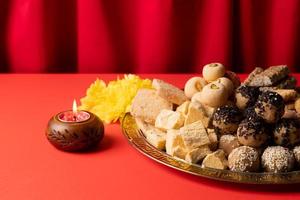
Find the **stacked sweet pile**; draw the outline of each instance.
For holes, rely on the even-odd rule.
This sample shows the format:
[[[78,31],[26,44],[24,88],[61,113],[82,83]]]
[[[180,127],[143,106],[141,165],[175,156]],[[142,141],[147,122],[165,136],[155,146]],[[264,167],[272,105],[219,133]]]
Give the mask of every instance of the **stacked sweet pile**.
[[[285,172],[297,169],[300,162],[300,137],[299,121],[300,102],[296,88],[296,81],[294,77],[290,76],[288,67],[283,65],[271,67],[265,70],[257,67],[242,84],[234,72],[226,71],[224,66],[219,63],[211,63],[203,67],[203,77],[194,77],[188,80],[183,91],[176,87],[161,80],[154,79],[152,83],[153,89],[140,89],[132,102],[131,113],[135,118],[138,126],[152,145],[161,150],[165,150],[168,154],[191,163],[197,163],[205,167],[220,169],[229,169],[234,171],[249,172],[267,171],[272,172]]]

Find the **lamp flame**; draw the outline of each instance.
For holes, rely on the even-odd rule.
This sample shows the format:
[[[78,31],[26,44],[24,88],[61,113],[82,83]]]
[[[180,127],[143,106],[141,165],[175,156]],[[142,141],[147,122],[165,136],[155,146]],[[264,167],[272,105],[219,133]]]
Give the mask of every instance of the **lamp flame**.
[[[74,98],[73,105],[73,112],[76,114],[78,110],[77,109],[77,104],[75,99]]]

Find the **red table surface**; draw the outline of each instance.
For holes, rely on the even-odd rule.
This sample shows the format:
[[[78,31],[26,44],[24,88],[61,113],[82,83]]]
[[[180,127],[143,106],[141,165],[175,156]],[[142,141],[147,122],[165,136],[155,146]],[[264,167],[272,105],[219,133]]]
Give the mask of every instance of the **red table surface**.
[[[106,125],[105,130],[105,137],[100,148],[93,152],[85,153],[68,153],[57,150],[48,142],[45,136],[45,128],[50,117],[60,111],[71,108],[73,99],[83,97],[88,86],[98,77],[107,81],[116,78],[116,74],[104,75],[71,75],[67,74],[61,75],[7,75],[0,75],[1,110],[0,117],[0,200],[15,199],[73,199],[170,199],[174,200],[194,198],[201,199],[230,199],[257,200],[269,198],[273,200],[280,199],[300,199],[300,184],[290,185],[246,185],[215,181],[183,173],[154,162],[130,146],[121,131],[119,124]],[[191,75],[141,75],[150,78],[157,77],[183,87],[184,83]]]

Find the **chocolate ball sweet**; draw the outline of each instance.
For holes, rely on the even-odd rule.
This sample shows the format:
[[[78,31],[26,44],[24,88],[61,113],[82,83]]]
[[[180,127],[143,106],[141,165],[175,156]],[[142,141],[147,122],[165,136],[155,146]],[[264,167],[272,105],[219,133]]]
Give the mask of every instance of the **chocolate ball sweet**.
[[[243,110],[250,106],[253,106],[255,103],[259,94],[259,92],[258,88],[254,87],[246,86],[247,85],[242,85],[236,89],[235,95],[236,105],[239,109]]]
[[[256,172],[259,170],[260,164],[260,159],[258,151],[254,148],[246,146],[243,146],[236,148],[229,154],[228,159],[229,166],[230,170],[240,172]]]
[[[271,147],[267,147],[262,155],[262,167],[263,167],[265,171],[270,172],[278,173],[279,172],[287,172],[292,170],[294,166],[295,161],[293,153],[287,148],[280,146],[269,146]]]
[[[214,128],[217,133],[222,135],[229,134],[235,134],[241,119],[241,114],[239,110],[236,106],[227,105],[217,108],[213,115],[212,120],[212,124]]]
[[[284,109],[285,105],[283,99],[278,93],[270,91],[266,91],[259,95],[258,99],[254,107],[256,107],[254,109],[257,115],[261,117],[265,122],[270,123],[275,123],[282,117],[284,113]]]
[[[102,139],[104,135],[104,127],[102,121],[95,115],[87,111],[83,111],[89,114],[89,118],[83,121],[77,122],[70,122],[64,121],[60,119],[61,113],[56,115],[49,120],[48,125],[46,131],[46,136],[50,143],[60,150],[67,151],[80,151],[89,149],[94,147],[99,144]]]
[[[281,119],[277,124],[276,122],[275,128],[273,132],[275,144],[280,145],[286,147],[292,147],[296,144],[300,142],[300,132],[298,128],[298,126],[295,120],[291,119]]]
[[[265,124],[261,120],[255,119],[249,120],[249,118],[245,119],[239,124],[237,131],[237,136],[239,143],[240,143],[247,146],[255,147],[259,147],[263,145],[268,139],[269,138],[269,134],[267,132]]]

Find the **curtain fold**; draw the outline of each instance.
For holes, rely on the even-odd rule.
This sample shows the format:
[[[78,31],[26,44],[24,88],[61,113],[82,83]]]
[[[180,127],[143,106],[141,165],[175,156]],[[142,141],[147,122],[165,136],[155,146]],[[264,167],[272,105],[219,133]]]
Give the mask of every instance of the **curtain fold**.
[[[27,73],[53,72],[106,73],[173,73],[200,72],[204,64],[212,62],[222,62],[230,69],[239,72],[248,72],[257,66],[265,67],[280,64],[288,64],[294,72],[300,72],[300,57],[298,53],[300,49],[300,0],[245,0],[241,1],[227,0],[81,0],[0,0],[0,72]]]

